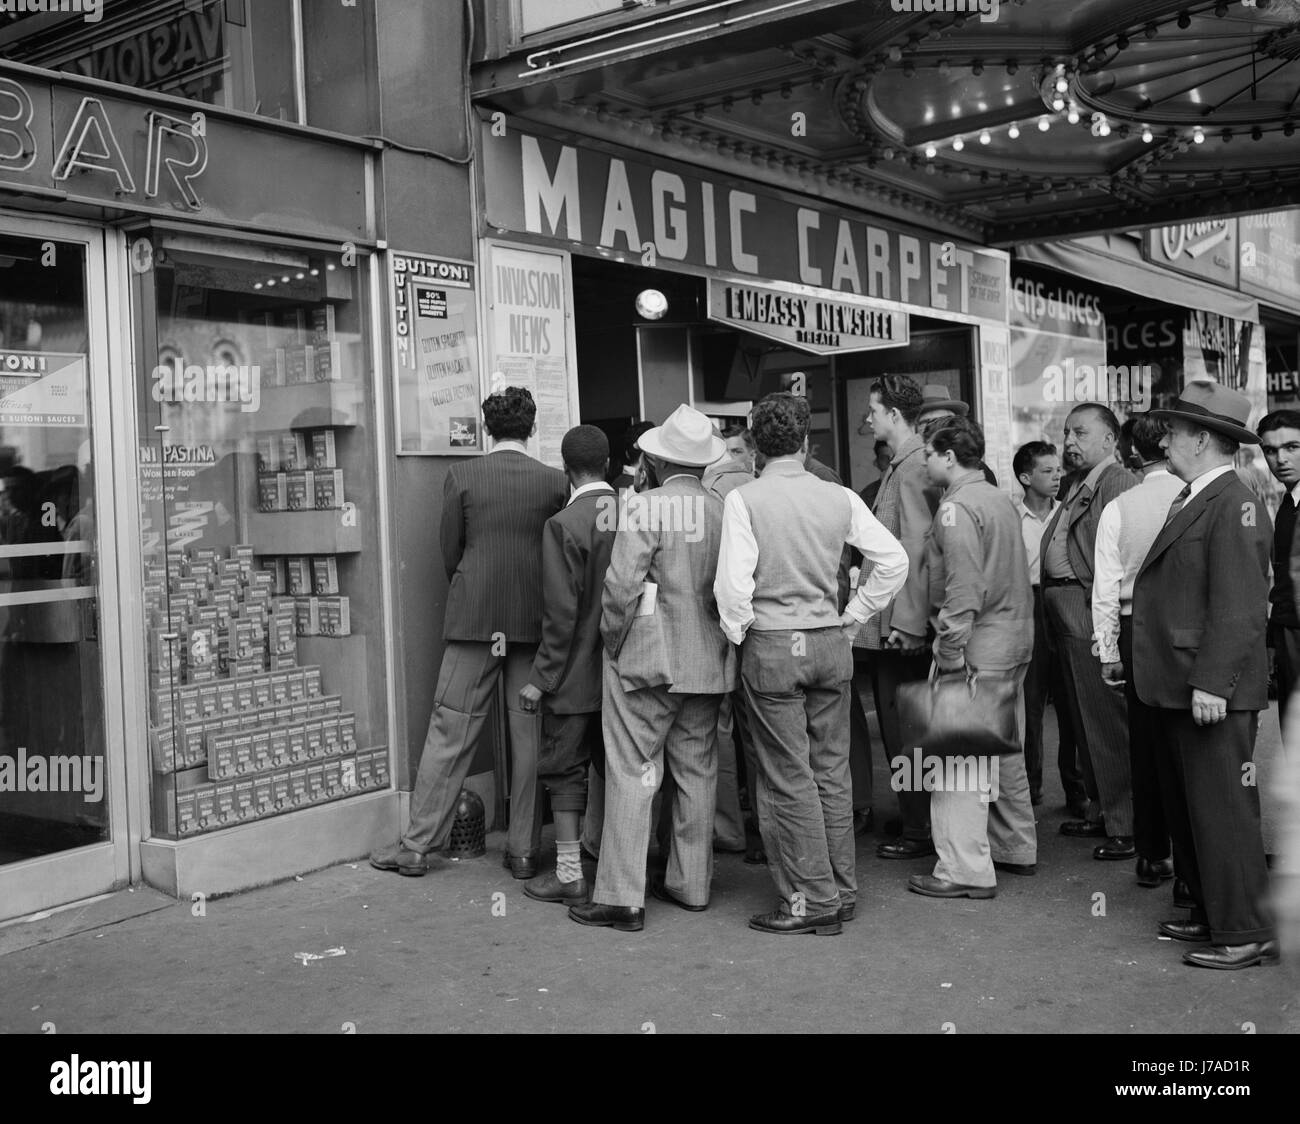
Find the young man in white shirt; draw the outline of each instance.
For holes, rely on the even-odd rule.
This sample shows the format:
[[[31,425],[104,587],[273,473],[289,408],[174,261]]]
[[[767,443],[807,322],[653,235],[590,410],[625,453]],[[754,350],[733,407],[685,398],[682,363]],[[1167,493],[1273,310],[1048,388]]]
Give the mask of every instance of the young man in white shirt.
[[[1094,555],[1094,579],[1091,609],[1103,679],[1125,692],[1129,713],[1129,740],[1137,878],[1139,885],[1153,888],[1174,875],[1169,836],[1162,807],[1154,757],[1156,733],[1150,726],[1152,712],[1136,703],[1131,675],[1125,676],[1124,668],[1132,669],[1132,596],[1136,575],[1165,522],[1169,508],[1182,487],[1182,482],[1170,473],[1160,443],[1167,431],[1167,423],[1143,414],[1133,420],[1132,446],[1141,463],[1139,486],[1120,495],[1104,508],[1098,526]]]
[[[761,477],[727,495],[714,592],[723,632],[742,649],[741,676],[759,768],[756,798],[768,865],[781,900],[779,909],[751,917],[750,927],[769,934],[838,933],[856,909],[856,875],[849,754],[849,696],[853,666],[851,643],[859,627],[888,603],[906,580],[909,562],[902,545],[873,517],[855,491],[817,479],[805,466],[810,413],[806,398],[774,393],[761,400],[752,413],[752,432],[765,464]],[[838,572],[845,543],[859,548],[873,569],[841,613],[839,607]]]
[[[1273,579],[1270,594],[1268,646],[1277,671],[1279,722],[1284,725],[1291,694],[1300,678],[1300,612],[1297,608],[1297,592],[1293,567],[1297,507],[1300,503],[1300,411],[1280,410],[1266,414],[1257,427],[1266,463],[1272,475],[1285,489],[1275,519],[1273,550]]]
[[[1060,458],[1055,446],[1045,441],[1033,441],[1020,447],[1013,457],[1013,472],[1024,493],[1014,503],[1020,522],[1034,598],[1035,639],[1033,653],[1024,683],[1026,714],[1025,763],[1033,806],[1041,803],[1043,759],[1042,729],[1049,685],[1053,682],[1054,661],[1059,663],[1049,647],[1043,615],[1040,576],[1040,552],[1043,535],[1060,505],[1057,499],[1062,472]],[[1068,802],[1081,808],[1085,796],[1071,741],[1061,736],[1061,747],[1070,751],[1068,764],[1065,754],[1058,754],[1062,782]],[[1057,690],[1058,731],[1069,721],[1063,703],[1063,690]]]

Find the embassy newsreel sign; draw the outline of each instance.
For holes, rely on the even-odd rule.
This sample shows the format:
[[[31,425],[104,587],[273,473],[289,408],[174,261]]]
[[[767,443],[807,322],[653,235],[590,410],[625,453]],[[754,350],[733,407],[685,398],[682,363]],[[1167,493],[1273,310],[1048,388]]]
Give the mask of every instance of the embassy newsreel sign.
[[[757,184],[707,176],[691,166],[577,145],[485,121],[482,132],[484,215],[490,233],[520,233],[566,248],[630,254],[639,262],[651,256],[658,268],[682,267],[685,271],[819,289],[830,302],[842,294],[846,305],[859,306],[862,300],[888,302],[943,319],[953,316],[1007,323],[1008,256],[867,218],[862,213],[815,205]],[[832,318],[845,342],[860,328],[869,345],[880,346],[883,323],[836,313]],[[814,321],[797,329],[834,336],[834,328],[820,327]]]
[[[710,278],[707,291],[707,314],[710,319],[819,355],[871,350],[906,345],[909,341],[908,315],[904,312],[875,306],[867,300],[831,299],[810,292],[778,291]]]

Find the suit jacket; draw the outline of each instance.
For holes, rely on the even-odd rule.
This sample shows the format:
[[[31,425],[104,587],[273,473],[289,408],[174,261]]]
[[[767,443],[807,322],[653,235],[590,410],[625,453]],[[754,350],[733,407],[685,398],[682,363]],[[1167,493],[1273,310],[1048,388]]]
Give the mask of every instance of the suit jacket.
[[[551,714],[579,714],[601,710],[602,674],[600,627],[602,593],[617,527],[617,497],[613,489],[583,493],[546,522],[542,542],[543,610],[540,641],[529,680],[547,695],[544,705]]]
[[[545,522],[563,507],[568,494],[565,475],[519,451],[503,450],[456,465],[448,473],[444,486],[440,539],[445,569],[450,582],[443,634],[446,640],[491,641],[500,633],[509,642],[538,643],[541,631],[542,603],[540,546]]]
[[[705,488],[724,501],[729,492],[755,479],[754,474],[746,470],[742,464],[730,456],[726,456],[721,460],[706,468],[702,478]]]
[[[867,640],[864,646],[877,649],[893,628],[919,638],[926,636],[929,614],[929,587],[925,564],[926,542],[937,505],[938,493],[930,486],[923,453],[924,441],[918,434],[905,441],[882,479],[873,511],[903,546],[908,556],[909,568],[906,582],[892,602],[862,630]]]
[[[601,631],[606,651],[625,690],[667,685],[672,693],[712,694],[730,692],[736,685],[736,651],[723,634],[713,590],[720,547],[723,504],[694,477],[677,475],[660,487],[629,496],[625,519],[616,536],[603,592]],[[654,612],[644,616],[636,616],[645,582],[658,585]]]
[[[1091,595],[1097,526],[1106,505],[1117,496],[1137,485],[1140,480],[1131,472],[1116,463],[1107,467],[1098,478],[1095,492],[1085,488],[1069,513],[1070,523],[1066,541],[1067,553],[1072,569],[1087,593]],[[1066,518],[1067,506],[1063,503],[1044,531],[1040,554],[1040,583],[1045,576],[1048,545],[1061,519]]]
[[[1227,699],[1228,710],[1258,711],[1266,708],[1268,675],[1265,637],[1272,526],[1263,503],[1243,484],[1234,470],[1217,477],[1184,506],[1156,539],[1137,574],[1133,599],[1133,667],[1128,669],[1139,699],[1152,707],[1189,710],[1193,687]]]

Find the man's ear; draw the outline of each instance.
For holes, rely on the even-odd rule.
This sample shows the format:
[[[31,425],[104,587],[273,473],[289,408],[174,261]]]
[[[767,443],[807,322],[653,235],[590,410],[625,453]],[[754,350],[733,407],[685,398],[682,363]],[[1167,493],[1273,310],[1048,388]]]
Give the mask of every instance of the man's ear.
[[[537,435],[538,426],[536,420],[535,420],[530,431],[529,436],[530,439]]]

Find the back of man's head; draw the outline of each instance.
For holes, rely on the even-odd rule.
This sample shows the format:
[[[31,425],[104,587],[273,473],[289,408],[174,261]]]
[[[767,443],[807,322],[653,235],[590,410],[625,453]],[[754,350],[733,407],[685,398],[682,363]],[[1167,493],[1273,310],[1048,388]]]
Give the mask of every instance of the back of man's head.
[[[801,451],[810,427],[810,409],[806,398],[785,392],[766,395],[753,409],[750,427],[757,450],[766,458],[794,455]]]
[[[1170,427],[1164,420],[1143,415],[1139,415],[1132,418],[1131,436],[1134,449],[1144,464],[1165,460],[1165,454],[1159,445]]]
[[[565,466],[572,474],[594,478],[604,477],[609,457],[609,443],[606,434],[596,426],[580,425],[569,430],[562,439],[561,454]]]
[[[528,388],[511,386],[487,396],[482,405],[485,427],[490,436],[499,441],[506,440],[527,441],[532,433],[536,417],[536,404]]]

